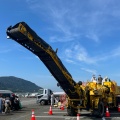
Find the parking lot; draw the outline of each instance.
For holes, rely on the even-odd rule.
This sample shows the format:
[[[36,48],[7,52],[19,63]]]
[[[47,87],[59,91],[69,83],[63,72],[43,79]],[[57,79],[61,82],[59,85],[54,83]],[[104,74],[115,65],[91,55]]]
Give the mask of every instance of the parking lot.
[[[36,99],[34,98],[21,98],[21,102],[23,106],[23,108],[21,110],[17,111],[11,111],[11,113],[7,114],[0,114],[0,120],[31,120],[32,112],[33,109],[34,111],[36,120],[77,120],[77,116],[67,116],[66,108],[65,110],[62,110],[58,108],[52,107],[52,111],[53,115],[49,115],[48,112],[49,114],[50,106],[48,105],[44,106],[40,106],[37,104],[36,103]],[[96,118],[90,115],[90,112],[82,110],[80,116],[79,120],[120,120],[120,113],[119,113],[116,111],[110,111],[110,117]]]

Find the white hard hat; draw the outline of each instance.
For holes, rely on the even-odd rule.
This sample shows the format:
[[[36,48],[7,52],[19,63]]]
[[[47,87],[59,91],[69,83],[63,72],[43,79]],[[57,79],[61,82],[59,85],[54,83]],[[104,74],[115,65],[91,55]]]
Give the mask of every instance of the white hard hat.
[[[104,78],[109,78],[107,76]]]

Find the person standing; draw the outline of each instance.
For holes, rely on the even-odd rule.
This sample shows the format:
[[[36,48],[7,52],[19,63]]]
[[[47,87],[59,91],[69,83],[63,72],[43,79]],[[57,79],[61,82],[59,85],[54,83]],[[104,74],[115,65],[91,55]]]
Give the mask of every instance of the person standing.
[[[98,77],[98,84],[100,84],[101,86],[103,78],[102,78],[100,74]]]
[[[5,113],[5,97],[2,97],[2,113]]]
[[[54,104],[54,94],[52,92],[51,97],[51,106],[55,105]]]
[[[108,77],[106,76],[107,77],[103,78],[102,83],[102,85],[105,84],[103,83],[108,81]]]
[[[10,108],[11,102],[9,97],[6,97],[5,100],[5,113],[10,113],[11,108],[10,110]]]
[[[91,79],[92,82],[97,82],[97,80],[94,74]]]
[[[55,104],[58,105],[59,98],[57,97],[55,97]]]
[[[14,103],[15,99],[15,94],[12,94],[12,97],[10,98],[11,104],[11,110],[13,110],[14,112],[15,108],[15,101]]]
[[[20,102],[18,96],[15,96],[15,101],[14,99],[15,106],[15,110],[19,110],[20,109],[19,102]]]

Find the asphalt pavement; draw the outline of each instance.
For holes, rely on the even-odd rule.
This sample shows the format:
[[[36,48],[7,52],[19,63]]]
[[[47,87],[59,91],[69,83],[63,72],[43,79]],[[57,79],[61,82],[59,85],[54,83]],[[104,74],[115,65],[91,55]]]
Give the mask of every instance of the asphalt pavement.
[[[6,114],[4,114],[0,113],[0,120],[33,120],[31,119],[32,115],[32,111],[34,111],[35,120],[120,120],[120,113],[116,111],[111,111],[110,109],[110,117],[96,118],[90,115],[90,112],[86,111],[81,111],[80,115],[77,119],[77,116],[67,116],[67,113],[66,108],[63,110],[62,110],[58,108],[52,107],[52,113],[54,114],[50,115],[49,112],[50,114],[50,106],[48,105],[42,106],[38,106],[40,105],[36,104],[36,99],[34,98],[21,98],[21,102],[23,106],[23,108],[21,110],[17,111],[11,111],[10,113]]]

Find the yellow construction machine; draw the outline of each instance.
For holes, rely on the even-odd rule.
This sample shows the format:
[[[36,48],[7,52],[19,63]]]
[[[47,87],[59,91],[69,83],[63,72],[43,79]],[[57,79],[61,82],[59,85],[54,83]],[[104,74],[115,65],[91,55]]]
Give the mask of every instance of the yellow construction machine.
[[[106,81],[102,84],[104,85],[100,84],[99,84],[95,82],[87,82],[83,87],[82,82],[80,82],[75,86],[78,93],[79,93],[80,99],[70,99],[68,96],[68,103],[67,107],[68,107],[67,111],[69,115],[76,115],[76,114],[79,109],[81,110],[83,109],[90,110],[94,116],[99,117],[103,117],[105,111],[105,107],[108,106],[108,108],[114,109],[114,110],[116,109],[117,110],[118,105],[120,102],[120,86],[117,86],[116,82],[114,81]]]
[[[55,52],[49,44],[48,44],[41,38],[24,22],[20,22],[16,24],[16,25],[8,27],[6,32],[7,34],[7,38],[10,38],[14,40],[20,44],[24,47],[29,50],[34,54],[38,56],[38,57],[44,64],[48,69],[57,81],[66,94],[68,98],[68,100],[67,111],[68,115],[72,116],[76,115],[79,109],[81,110],[82,109],[91,110],[94,115],[100,117],[102,117],[104,114],[104,108],[106,105],[111,108],[113,108],[117,107],[117,106],[120,101],[119,97],[120,93],[120,89],[114,81],[105,81],[103,84],[103,85],[93,82],[86,82],[88,83],[84,86],[83,86],[81,81],[77,83],[73,80],[72,76],[65,67],[57,55],[56,50]]]

